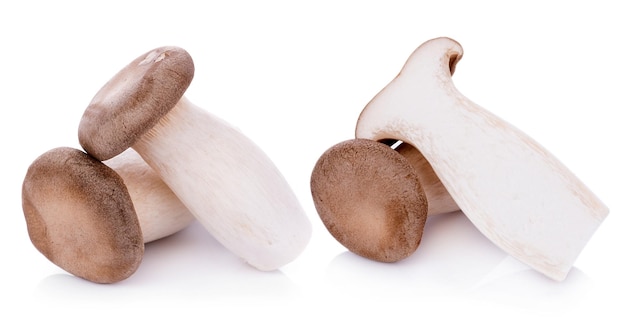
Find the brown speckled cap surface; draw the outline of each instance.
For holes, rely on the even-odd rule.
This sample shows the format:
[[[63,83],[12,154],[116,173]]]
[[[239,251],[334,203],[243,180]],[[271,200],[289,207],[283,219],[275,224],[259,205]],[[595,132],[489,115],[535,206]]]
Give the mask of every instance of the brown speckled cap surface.
[[[194,74],[194,65],[191,56],[182,48],[171,46],[154,49],[140,56],[125,67],[109,80],[93,98],[83,114],[78,131],[79,142],[83,149],[96,158],[102,161],[109,159],[132,146],[138,138],[151,128],[176,105],[192,81]]]
[[[419,245],[427,216],[427,200],[415,171],[404,157],[386,145],[372,140],[356,139],[342,142],[330,148],[318,159],[311,176],[311,191],[315,206],[322,221],[332,236],[349,250],[363,257],[382,262],[395,262],[407,257],[415,251]]]
[[[63,147],[53,149],[39,156],[28,168],[22,187],[22,204],[29,236],[34,246],[53,263],[74,275],[96,283],[112,283],[125,279],[135,272],[143,258],[144,246],[141,229],[129,194],[120,176],[106,165],[77,149]]]

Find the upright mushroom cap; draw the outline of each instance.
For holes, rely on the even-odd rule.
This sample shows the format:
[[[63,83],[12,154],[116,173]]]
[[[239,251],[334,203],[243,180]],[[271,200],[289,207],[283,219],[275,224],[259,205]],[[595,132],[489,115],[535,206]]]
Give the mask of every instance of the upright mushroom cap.
[[[194,75],[194,66],[192,58],[184,49],[170,46],[154,49],[138,57],[109,80],[94,97],[83,114],[78,131],[79,143],[89,154],[102,161],[109,159],[122,152],[134,144],[137,139],[151,128],[166,114],[175,106],[190,84]]]
[[[427,201],[416,172],[404,157],[386,145],[375,141],[363,139],[356,139],[339,143],[324,152],[315,165],[311,179],[311,190],[315,206],[322,221],[331,234],[343,245],[351,251],[363,257],[382,262],[393,262],[398,261],[412,254],[419,245],[427,216]]]
[[[73,275],[98,283],[112,283],[125,279],[135,272],[143,258],[144,246],[141,229],[129,194],[121,177],[106,165],[77,149],[61,147],[48,151],[37,158],[29,167],[23,182],[22,193],[23,210],[29,236],[34,246],[52,262]]]

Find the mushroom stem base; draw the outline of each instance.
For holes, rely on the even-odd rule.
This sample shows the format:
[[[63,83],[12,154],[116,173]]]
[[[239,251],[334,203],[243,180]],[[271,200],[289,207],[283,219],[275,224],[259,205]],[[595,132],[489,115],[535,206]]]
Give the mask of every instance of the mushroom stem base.
[[[136,143],[133,147],[159,175],[198,220],[220,243],[257,269],[267,271],[276,269],[295,259],[307,245],[311,234],[311,225],[302,208],[286,180],[269,158],[255,143],[229,124],[201,108],[182,98],[176,106]]]

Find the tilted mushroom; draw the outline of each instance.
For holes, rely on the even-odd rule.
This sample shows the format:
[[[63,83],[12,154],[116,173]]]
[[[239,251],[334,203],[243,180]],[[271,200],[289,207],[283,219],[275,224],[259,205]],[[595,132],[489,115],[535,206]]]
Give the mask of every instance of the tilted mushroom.
[[[356,137],[377,140],[387,139],[400,140],[417,148],[428,161],[452,197],[474,225],[490,240],[512,256],[554,280],[563,280],[587,242],[608,214],[608,209],[581,181],[554,156],[534,140],[515,127],[466,98],[455,88],[451,77],[463,53],[459,43],[449,38],[436,38],[424,43],[413,52],[397,77],[370,101],[360,115],[356,129]]]
[[[259,270],[274,270],[294,260],[307,245],[311,234],[311,224],[286,180],[266,154],[250,139],[229,124],[205,110],[193,104],[183,96],[194,75],[194,64],[189,54],[179,47],[161,47],[141,55],[115,75],[95,96],[85,111],[79,126],[79,142],[88,153],[101,160],[106,160],[132,146],[175,193],[204,227],[225,247]]]
[[[143,257],[145,243],[170,235],[182,229],[192,222],[194,218],[170,190],[138,155],[129,150],[108,163],[120,173],[80,150],[67,147],[60,147],[48,151],[36,158],[28,168],[22,187],[22,203],[29,236],[34,246],[53,263],[74,275],[96,283],[113,283],[126,279],[136,271]]]
[[[317,161],[311,175],[311,192],[316,209],[322,221],[333,237],[348,249],[354,253],[373,260],[384,262],[395,262],[403,259],[415,252],[420,244],[427,216],[460,210],[439,181],[429,164],[416,149],[408,145],[391,142],[392,148],[388,144],[367,139],[355,139],[341,142],[326,150]]]

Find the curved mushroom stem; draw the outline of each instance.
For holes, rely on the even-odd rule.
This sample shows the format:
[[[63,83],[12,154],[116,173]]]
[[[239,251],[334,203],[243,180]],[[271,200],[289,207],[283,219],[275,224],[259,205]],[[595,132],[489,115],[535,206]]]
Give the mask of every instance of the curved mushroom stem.
[[[356,129],[356,137],[375,140],[388,139],[401,140],[419,149],[451,195],[474,225],[493,242],[509,254],[555,280],[563,280],[586,243],[607,215],[608,209],[574,174],[538,143],[513,126],[469,100],[456,90],[451,78],[452,70],[464,52],[458,42],[447,38],[438,38],[426,42],[414,51],[397,77],[372,99],[360,115]]]
[[[135,143],[133,147],[185,204],[198,220],[221,244],[259,270],[274,270],[293,260],[303,251],[309,240],[312,228],[310,223],[286,180],[262,150],[248,138],[224,121],[196,106],[183,97],[173,109]]]
[[[130,147],[121,154],[103,162],[114,170],[123,179],[132,200],[141,228],[144,243],[148,243],[171,235],[183,229],[193,222],[195,218],[178,198],[145,161]]]

